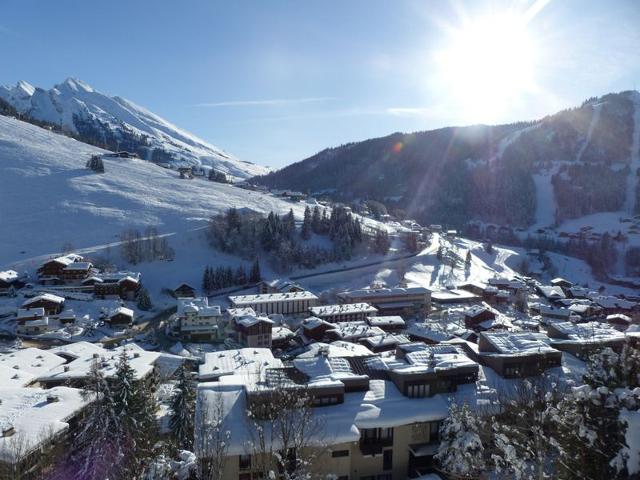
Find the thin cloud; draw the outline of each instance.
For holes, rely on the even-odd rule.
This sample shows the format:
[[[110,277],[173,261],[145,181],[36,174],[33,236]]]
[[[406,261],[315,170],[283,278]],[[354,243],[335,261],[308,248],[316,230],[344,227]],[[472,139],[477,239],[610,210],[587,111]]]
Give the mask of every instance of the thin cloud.
[[[396,116],[426,116],[432,113],[431,109],[424,108],[410,107],[391,107],[386,109],[386,113]]]
[[[333,97],[305,97],[307,98],[279,99],[244,100],[201,103],[194,105],[197,107],[213,107],[211,108],[219,107],[268,106],[273,106],[290,105],[312,103],[323,102],[333,100]]]

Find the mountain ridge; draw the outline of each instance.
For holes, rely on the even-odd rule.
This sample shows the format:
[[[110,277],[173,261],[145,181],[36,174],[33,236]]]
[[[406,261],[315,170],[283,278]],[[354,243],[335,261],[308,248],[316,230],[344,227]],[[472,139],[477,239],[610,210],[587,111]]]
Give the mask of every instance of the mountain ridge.
[[[520,226],[545,226],[599,212],[620,211],[629,214],[639,213],[637,172],[640,167],[638,156],[640,148],[640,94],[634,90],[590,98],[577,107],[561,111],[534,121],[499,125],[478,125],[463,127],[445,127],[424,132],[398,133],[326,149],[308,158],[253,180],[258,183],[274,188],[288,188],[324,194],[343,201],[372,199],[383,202],[391,209],[402,210],[422,223],[442,223],[458,227],[475,220]]]
[[[184,165],[210,167],[220,171],[235,179],[242,179],[267,172],[267,168],[240,160],[171,123],[147,109],[123,97],[103,94],[81,80],[70,77],[48,90],[33,86],[25,81],[20,81],[14,86],[0,86],[0,99],[15,109],[21,118],[51,124],[85,142],[112,150],[128,150],[137,153],[141,158],[174,167]]]

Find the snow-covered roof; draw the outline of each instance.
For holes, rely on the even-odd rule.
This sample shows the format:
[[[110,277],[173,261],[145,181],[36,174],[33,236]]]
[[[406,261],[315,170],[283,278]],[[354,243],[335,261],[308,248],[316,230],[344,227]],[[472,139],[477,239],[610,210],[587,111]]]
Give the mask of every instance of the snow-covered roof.
[[[375,316],[373,317],[368,317],[367,321],[371,326],[384,327],[403,327],[405,324],[405,322],[401,316]]]
[[[592,322],[576,324],[571,322],[556,322],[548,327],[556,331],[555,332],[567,340],[583,343],[586,342],[596,342],[616,340],[624,340],[625,335],[606,323],[596,322]]]
[[[452,289],[450,290],[444,290],[432,292],[431,299],[435,302],[453,303],[458,302],[463,302],[481,298],[479,296],[468,291],[459,289]]]
[[[120,314],[133,318],[134,314],[133,310],[130,309],[122,306],[119,306],[109,312],[109,318],[111,318],[115,316]]]
[[[67,364],[58,366],[39,376],[39,380],[56,382],[68,380],[81,379],[88,377],[92,364],[96,362],[104,376],[108,378],[115,375],[119,358],[123,351],[125,351],[130,365],[137,379],[145,378],[152,372],[156,361],[161,353],[144,350],[136,344],[127,344],[109,351],[96,345],[91,348],[87,342],[81,342],[77,344],[58,348],[54,351],[66,354],[70,357],[76,357]]]
[[[16,463],[16,452],[20,451],[19,455],[25,456],[39,446],[42,442],[51,441],[54,436],[59,434],[69,427],[67,422],[84,408],[90,402],[90,398],[82,395],[82,390],[61,386],[49,389],[8,387],[0,389],[0,429],[14,428],[15,432],[12,436],[0,437],[0,458],[4,461],[10,463]]]
[[[606,317],[606,320],[609,321],[618,322],[622,322],[628,324],[632,323],[632,318],[626,315],[622,314],[611,314]]]
[[[81,270],[79,271],[87,270],[91,269],[93,265],[89,262],[73,262],[65,266],[64,270],[68,271]]]
[[[36,380],[37,377],[67,362],[66,360],[49,350],[43,350],[36,348],[27,348],[10,353],[0,355],[0,385],[8,387],[20,387],[28,385]]]
[[[189,314],[194,314],[198,316],[221,316],[221,309],[219,305],[209,305],[207,297],[199,297],[197,298],[179,298],[177,301],[177,314],[179,317]]]
[[[18,279],[18,274],[16,271],[12,270],[6,270],[4,271],[0,271],[0,281],[4,282],[9,283],[13,282]]]
[[[629,310],[633,308],[637,305],[636,303],[628,300],[615,297],[611,296],[595,296],[591,298],[595,303],[604,308],[618,308],[622,309]]]
[[[270,349],[266,348],[243,348],[237,349],[206,353],[203,364],[199,366],[199,378],[204,381],[212,379],[217,379],[222,376],[238,374],[258,375],[264,368],[283,367],[282,361],[274,357]]]
[[[384,335],[385,332],[380,328],[372,326],[365,322],[357,321],[353,322],[342,322],[334,324],[333,323],[332,330],[337,337],[343,340],[357,340],[361,338],[367,337]]]
[[[60,304],[64,302],[65,298],[60,296],[49,293],[44,293],[34,297],[23,302],[23,307],[27,307],[27,306],[42,300]]]
[[[255,316],[256,314],[255,310],[253,308],[249,307],[244,307],[242,308],[231,308],[227,309],[227,313],[228,313],[230,317],[242,316],[251,315]]]
[[[250,327],[256,324],[261,323],[267,323],[273,325],[274,323],[272,320],[265,316],[251,315],[244,316],[235,318],[235,323],[244,327]]]
[[[304,329],[312,330],[324,325],[332,328],[333,324],[330,323],[317,317],[309,317],[304,319],[301,324]]]
[[[328,343],[317,342],[308,346],[306,351],[298,356],[297,358],[304,358],[315,357],[321,353],[329,357],[358,357],[375,355],[368,348],[362,345],[345,341],[340,340]]]
[[[422,287],[393,287],[391,288],[369,288],[353,290],[339,293],[338,296],[342,298],[365,298],[373,300],[381,299],[382,300],[386,297],[411,296],[414,295],[425,295],[431,292],[429,289]]]
[[[408,337],[404,335],[394,334],[384,333],[386,334],[363,338],[360,341],[370,348],[378,348],[390,346],[407,343],[411,343]]]
[[[312,413],[322,427],[313,441],[323,445],[331,445],[359,441],[361,429],[376,428],[389,428],[416,423],[443,420],[448,414],[448,404],[443,396],[437,395],[430,398],[408,398],[401,394],[392,382],[383,380],[370,380],[368,391],[347,393],[344,396],[344,403],[337,405],[313,408]],[[243,385],[217,383],[201,383],[198,387],[198,410],[205,408],[214,408],[221,403],[223,411],[222,430],[232,432],[228,442],[227,455],[250,453],[250,444],[253,437],[246,416],[246,392]],[[272,438],[267,432],[264,438]],[[265,422],[265,428],[272,428]],[[201,448],[198,444],[195,449]]]
[[[313,293],[306,291],[302,291],[300,292],[272,293],[264,294],[250,295],[228,296],[229,299],[234,306],[238,306],[249,305],[259,303],[267,303],[283,301],[302,300],[317,300],[318,297]]]
[[[84,259],[82,256],[75,254],[70,254],[61,256],[47,260],[43,263],[55,262],[66,266],[72,263],[76,262],[80,262]]]
[[[341,304],[327,305],[311,307],[309,310],[313,316],[322,318],[323,317],[339,315],[345,315],[355,313],[375,314],[378,310],[367,303],[353,303],[349,304]]]
[[[434,329],[431,325],[424,323],[411,323],[406,331],[410,335],[412,335],[418,338],[425,339],[435,342],[441,342],[449,339],[453,336],[446,332],[439,330]]]
[[[479,335],[487,340],[500,354],[507,354],[511,355],[518,354],[526,354],[550,352],[558,352],[548,344],[548,339],[545,334],[534,332],[483,332]]]
[[[272,329],[272,340],[275,341],[282,340],[296,336],[290,329],[284,326],[274,326]]]

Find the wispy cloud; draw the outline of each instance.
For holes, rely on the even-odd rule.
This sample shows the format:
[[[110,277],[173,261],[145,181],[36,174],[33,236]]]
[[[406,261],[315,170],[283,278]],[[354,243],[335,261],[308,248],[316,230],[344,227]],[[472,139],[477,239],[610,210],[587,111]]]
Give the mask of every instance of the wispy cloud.
[[[193,106],[198,107],[233,107],[256,106],[276,106],[289,105],[313,103],[329,101],[335,99],[332,97],[306,97],[304,98],[298,98],[286,99],[282,98],[278,99],[241,100],[230,101],[210,102],[200,103]]]
[[[433,113],[432,109],[416,107],[390,107],[386,109],[386,113],[396,116],[426,116]]]

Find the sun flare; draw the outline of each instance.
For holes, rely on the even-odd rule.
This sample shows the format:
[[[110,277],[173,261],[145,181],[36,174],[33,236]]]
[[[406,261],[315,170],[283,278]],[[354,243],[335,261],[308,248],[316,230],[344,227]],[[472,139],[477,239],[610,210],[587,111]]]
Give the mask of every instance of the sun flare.
[[[481,16],[466,20],[457,28],[451,30],[448,44],[436,56],[438,73],[448,96],[461,111],[462,116],[470,121],[490,121],[496,118],[523,94],[534,88],[538,49],[527,28],[527,15],[515,12],[504,13]]]

